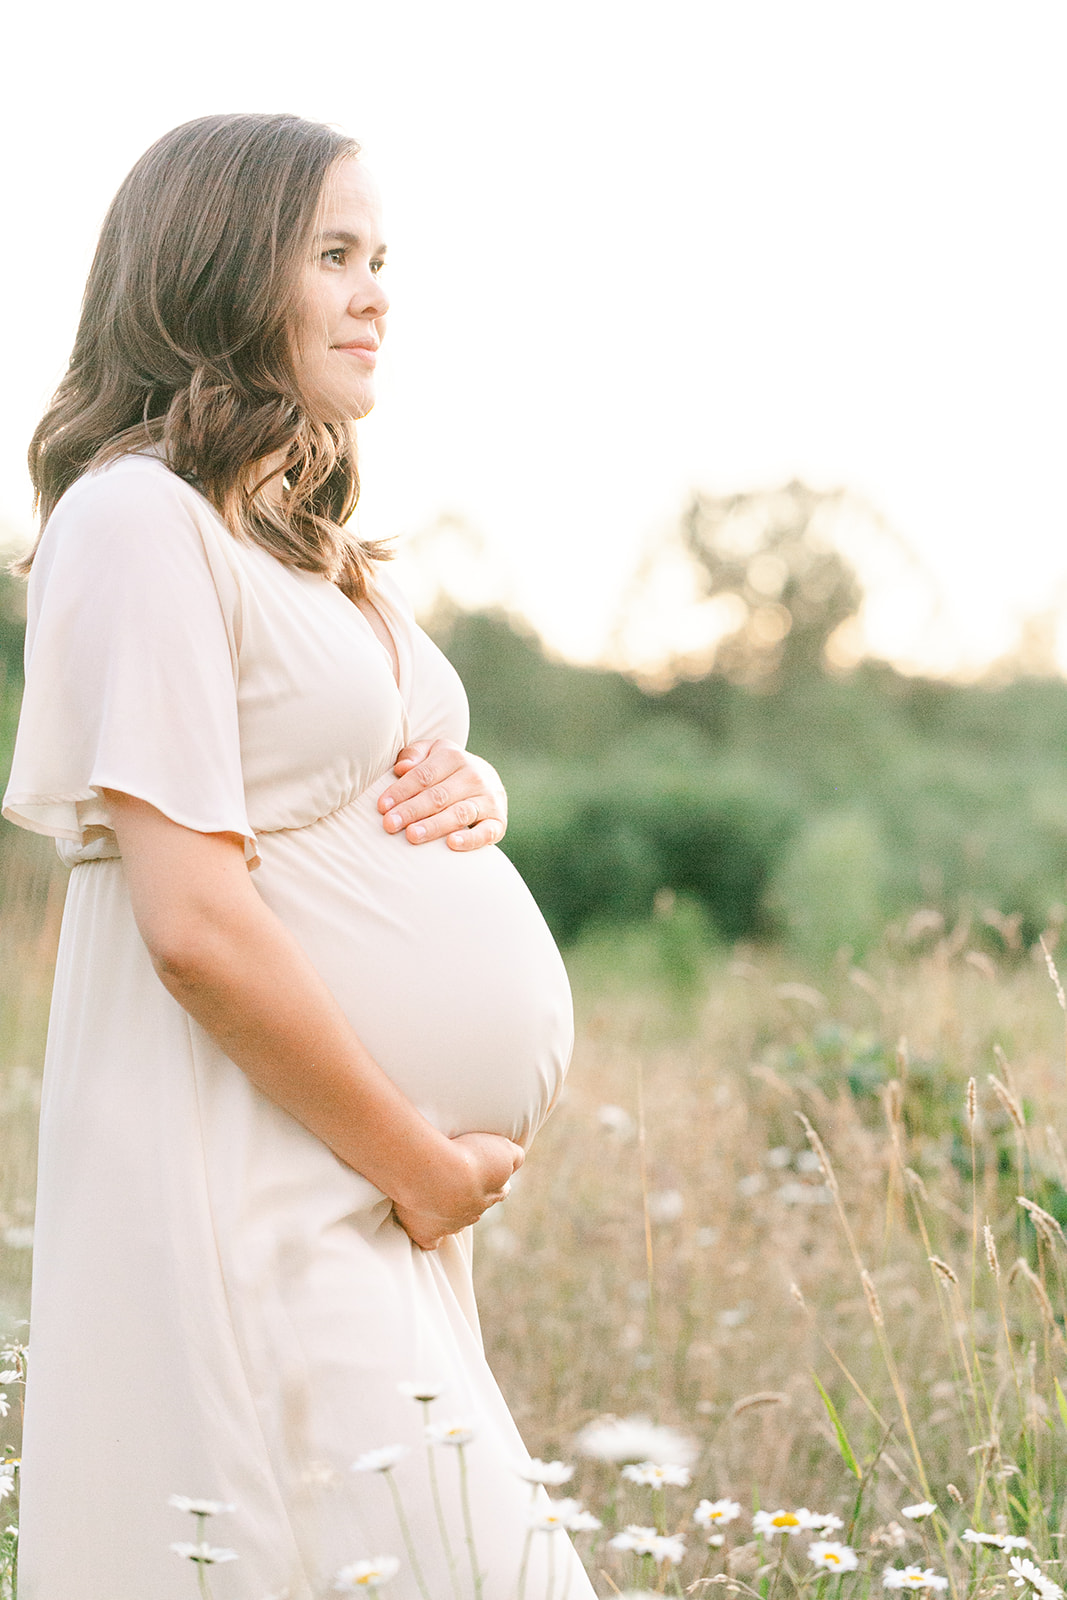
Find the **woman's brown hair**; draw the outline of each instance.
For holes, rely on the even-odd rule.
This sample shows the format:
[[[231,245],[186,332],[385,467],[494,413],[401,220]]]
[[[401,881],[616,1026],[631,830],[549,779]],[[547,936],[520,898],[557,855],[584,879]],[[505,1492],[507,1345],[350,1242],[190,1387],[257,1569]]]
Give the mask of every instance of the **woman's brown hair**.
[[[173,471],[196,483],[234,533],[250,537],[288,565],[325,574],[356,598],[363,594],[368,562],[387,554],[379,545],[362,544],[342,528],[359,496],[353,429],[309,415],[299,390],[290,341],[299,292],[327,180],[340,161],[358,154],[358,144],[330,128],[289,115],[237,114],[196,118],[163,135],[137,162],[118,191],[104,222],[88,280],[70,366],[33,437],[28,459],[43,527],[64,491],[89,468],[152,445]],[[273,505],[250,476],[251,465],[284,452],[282,503]],[[33,551],[14,570],[29,571]]]

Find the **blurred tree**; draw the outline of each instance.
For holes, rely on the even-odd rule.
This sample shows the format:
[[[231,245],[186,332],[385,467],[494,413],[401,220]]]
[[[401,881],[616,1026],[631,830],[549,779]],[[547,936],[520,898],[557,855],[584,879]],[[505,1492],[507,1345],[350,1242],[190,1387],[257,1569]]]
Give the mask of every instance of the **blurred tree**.
[[[0,687],[5,680],[9,683],[21,684],[25,622],[25,586],[22,581],[13,577],[0,567]]]
[[[0,567],[0,790],[6,782],[23,682],[23,648],[25,625],[25,584],[14,578]]]
[[[468,612],[440,600],[436,612],[425,621],[428,630],[456,667],[468,693],[471,707],[471,748],[506,766],[508,755],[587,760],[600,756],[629,731],[651,720],[653,711],[638,687],[622,675],[607,670],[573,666],[550,656],[533,630],[519,618],[498,611]]]
[[[844,502],[844,493],[821,493],[796,480],[778,489],[720,496],[697,493],[684,514],[682,532],[686,549],[699,571],[705,598],[727,597],[735,602],[738,625],[718,643],[713,670],[747,687],[776,688],[783,680],[824,671],[827,643],[836,630],[859,612],[863,589],[850,563],[820,534],[820,523]]]

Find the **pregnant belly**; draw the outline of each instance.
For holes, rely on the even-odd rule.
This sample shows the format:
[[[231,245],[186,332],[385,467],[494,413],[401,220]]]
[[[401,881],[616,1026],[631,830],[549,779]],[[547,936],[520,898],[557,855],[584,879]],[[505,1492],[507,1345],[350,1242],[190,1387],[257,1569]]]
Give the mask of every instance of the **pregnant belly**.
[[[494,847],[459,855],[439,840],[419,846],[385,833],[376,805],[380,784],[343,809],[307,827],[259,836],[262,865],[253,878],[262,896],[299,940],[375,1059],[428,1118],[447,1135],[479,1130],[504,1134],[527,1146],[560,1092],[573,1038],[570,992],[561,958],[533,898],[505,856]]]

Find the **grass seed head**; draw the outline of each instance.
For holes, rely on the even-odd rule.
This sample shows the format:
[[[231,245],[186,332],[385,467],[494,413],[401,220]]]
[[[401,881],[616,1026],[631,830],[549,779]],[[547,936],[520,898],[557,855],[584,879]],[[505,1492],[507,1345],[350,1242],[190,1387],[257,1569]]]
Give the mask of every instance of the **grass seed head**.
[[[1048,1147],[1057,1165],[1061,1186],[1067,1187],[1067,1153],[1056,1129],[1052,1125],[1047,1125],[1045,1131]]]
[[[966,1092],[966,1112],[968,1121],[973,1131],[977,1112],[977,1094],[975,1077],[971,1076],[968,1080]]]
[[[805,1114],[797,1111],[796,1115],[801,1122],[810,1145],[818,1159],[823,1176],[835,1199],[840,1203],[840,1194],[836,1177],[827,1152],[819,1135]]]
[[[959,1280],[955,1271],[946,1261],[935,1255],[930,1255],[928,1259],[936,1274],[943,1280],[954,1286],[958,1286]]]
[[[789,1405],[789,1395],[779,1391],[759,1391],[743,1397],[734,1403],[729,1414],[731,1418],[753,1408],[771,1405]]]
[[[1049,1326],[1054,1325],[1054,1314],[1052,1305],[1043,1283],[1024,1258],[1018,1257],[1008,1275],[1008,1284],[1013,1284],[1017,1278],[1022,1278],[1030,1285],[1039,1304],[1044,1318]]]
[[[988,1074],[987,1078],[998,1100],[1017,1128],[1021,1130],[1025,1130],[1025,1119],[1021,1108],[1016,1098],[1000,1079],[993,1074]]]
[[[1047,1244],[1054,1247],[1058,1243],[1067,1247],[1067,1242],[1060,1224],[1053,1216],[1027,1197],[1018,1195],[1017,1202],[1027,1212],[1037,1231]]]
[[[964,1502],[962,1494],[956,1486],[952,1483],[946,1483],[946,1490],[955,1503],[962,1506]]]
[[[1067,1001],[1057,968],[1050,949],[1043,933],[1040,937],[1040,942],[1048,972],[1056,993],[1058,1003],[1061,1009],[1067,1014]]]
[[[1000,1267],[993,1232],[988,1222],[984,1225],[983,1234],[987,1261],[991,1271],[998,1280],[1000,1276]]]
[[[869,1273],[864,1269],[861,1273],[861,1281],[866,1301],[873,1321],[878,1328],[884,1328],[884,1319],[879,1299],[872,1280]]]
[[[886,1083],[884,1091],[886,1115],[891,1125],[900,1123],[903,1111],[903,1088],[900,1080],[895,1078]]]

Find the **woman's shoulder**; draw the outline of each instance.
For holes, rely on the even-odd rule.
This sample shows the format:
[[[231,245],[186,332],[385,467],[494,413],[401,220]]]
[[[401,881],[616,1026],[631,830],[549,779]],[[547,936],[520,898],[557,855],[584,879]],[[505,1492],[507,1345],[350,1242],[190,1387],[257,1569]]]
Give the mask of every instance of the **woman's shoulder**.
[[[156,455],[141,452],[124,454],[83,472],[60,498],[49,520],[49,527],[57,518],[62,522],[103,513],[112,516],[126,512],[136,513],[150,508],[157,513],[169,506],[179,513],[198,515],[206,510],[215,514],[201,493],[171,469]]]
[[[61,495],[43,530],[33,570],[49,571],[55,562],[144,559],[164,549],[187,552],[187,559],[203,560],[205,553],[232,541],[223,523],[207,499],[156,456],[129,453],[87,470]]]
[[[213,589],[227,615],[238,615],[244,572],[233,537],[205,497],[156,457],[130,453],[85,471],[61,496],[44,527],[29,576],[29,601],[31,613],[43,605],[45,593],[74,595],[103,583],[136,600],[148,590],[165,592],[171,600],[197,593],[205,602]]]

